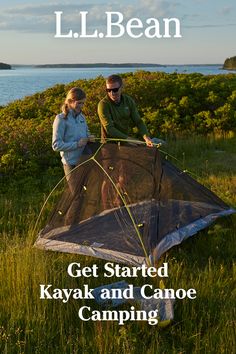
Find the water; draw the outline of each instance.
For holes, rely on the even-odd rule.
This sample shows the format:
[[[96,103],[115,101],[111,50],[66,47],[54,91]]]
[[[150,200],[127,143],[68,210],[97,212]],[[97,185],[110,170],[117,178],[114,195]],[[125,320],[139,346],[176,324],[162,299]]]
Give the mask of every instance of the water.
[[[135,68],[131,67],[123,68],[49,68],[41,68],[13,66],[13,70],[0,70],[0,105],[5,105],[10,102],[41,91],[60,83],[65,84],[78,79],[88,79],[95,78],[100,75],[106,77],[114,73],[118,73],[133,72],[138,70],[161,71],[168,73],[178,72],[179,73],[192,73],[197,72],[205,75],[220,74],[224,74],[230,71],[222,70],[222,65],[207,65],[206,66],[200,65],[181,65],[173,66],[175,65],[156,67],[148,67],[144,68],[140,67]]]

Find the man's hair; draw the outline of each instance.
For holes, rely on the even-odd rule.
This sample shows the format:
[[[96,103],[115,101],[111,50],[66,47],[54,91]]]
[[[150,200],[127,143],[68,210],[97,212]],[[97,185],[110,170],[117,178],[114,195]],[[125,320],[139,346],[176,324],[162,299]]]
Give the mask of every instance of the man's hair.
[[[118,82],[121,87],[123,83],[123,82],[121,77],[118,75],[110,75],[106,80],[106,84],[112,84],[117,82],[117,84]]]

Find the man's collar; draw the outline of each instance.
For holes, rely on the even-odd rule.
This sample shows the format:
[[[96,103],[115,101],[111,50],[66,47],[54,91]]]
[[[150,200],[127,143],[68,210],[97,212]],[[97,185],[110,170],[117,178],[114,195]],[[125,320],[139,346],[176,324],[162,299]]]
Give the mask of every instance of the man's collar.
[[[123,94],[121,94],[120,101],[117,103],[111,99],[110,98],[107,94],[107,97],[111,103],[112,103],[117,106],[118,106],[122,103],[123,99]]]

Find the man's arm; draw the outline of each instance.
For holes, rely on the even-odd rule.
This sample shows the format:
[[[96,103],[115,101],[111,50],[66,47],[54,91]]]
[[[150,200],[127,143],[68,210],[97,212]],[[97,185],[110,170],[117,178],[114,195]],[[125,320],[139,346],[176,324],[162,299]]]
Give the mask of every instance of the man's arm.
[[[131,98],[131,116],[133,121],[139,132],[142,136],[147,146],[152,147],[153,145],[151,138],[150,139],[149,134],[147,128],[145,124],[141,118],[139,114],[136,106],[134,101]]]
[[[106,133],[108,137],[124,139],[127,139],[128,136],[115,127],[114,124],[111,114],[109,110],[109,106],[105,103],[102,101],[100,101],[98,105],[98,115],[102,126]]]

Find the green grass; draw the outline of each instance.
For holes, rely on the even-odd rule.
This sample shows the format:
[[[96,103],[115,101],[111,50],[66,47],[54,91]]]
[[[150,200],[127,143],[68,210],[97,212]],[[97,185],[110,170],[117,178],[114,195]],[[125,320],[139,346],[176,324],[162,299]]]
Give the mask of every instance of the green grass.
[[[138,353],[160,354],[167,353],[233,353],[235,349],[235,302],[236,298],[235,283],[235,240],[236,220],[235,216],[220,219],[215,224],[166,253],[161,260],[169,263],[169,276],[165,285],[172,288],[196,288],[197,298],[193,300],[177,300],[175,306],[175,319],[172,325],[164,329],[149,325],[145,322],[128,322],[123,327],[114,322],[82,322],[77,315],[78,309],[84,304],[99,308],[96,304],[82,300],[73,300],[66,304],[53,300],[39,300],[39,284],[50,284],[59,288],[76,288],[88,283],[91,288],[118,280],[98,278],[70,278],[66,272],[68,264],[72,262],[80,262],[82,266],[97,264],[102,269],[105,261],[83,256],[46,252],[33,248],[33,244],[36,236],[32,232],[39,210],[52,186],[59,180],[60,175],[51,177],[46,174],[37,179],[31,176],[12,181],[8,179],[2,187],[2,196],[0,202],[1,233],[0,246],[0,353],[7,353]],[[182,168],[192,171],[194,177],[217,193],[223,200],[232,206],[236,207],[236,140],[233,136],[225,138],[194,138],[169,142],[164,150],[178,159],[177,164]],[[142,279],[138,279],[137,283],[142,283]]]

